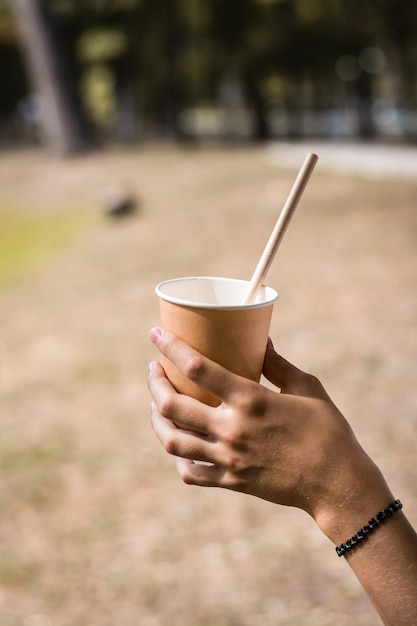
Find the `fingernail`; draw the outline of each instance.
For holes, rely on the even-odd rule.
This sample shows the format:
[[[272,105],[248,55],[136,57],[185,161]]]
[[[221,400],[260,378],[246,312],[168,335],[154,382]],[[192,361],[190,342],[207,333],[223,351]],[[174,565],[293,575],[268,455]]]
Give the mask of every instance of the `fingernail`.
[[[149,337],[152,343],[157,343],[157,342],[161,336],[162,332],[160,328],[156,327],[155,327],[151,329],[149,333]]]
[[[155,402],[151,402],[151,407],[150,407],[152,415],[154,413],[156,409],[156,405]]]
[[[154,370],[156,363],[153,361],[148,364],[148,373],[150,373]]]

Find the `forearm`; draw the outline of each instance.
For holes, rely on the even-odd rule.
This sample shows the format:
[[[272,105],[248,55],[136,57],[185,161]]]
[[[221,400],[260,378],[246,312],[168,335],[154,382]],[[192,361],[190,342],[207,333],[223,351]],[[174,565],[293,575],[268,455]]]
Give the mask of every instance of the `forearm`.
[[[345,557],[347,561],[375,607],[386,626],[415,626],[417,617],[417,535],[404,514],[400,510],[383,524],[360,545],[348,552]]]
[[[361,541],[347,551],[343,557],[351,568],[378,612],[385,626],[415,626],[417,617],[417,535],[401,509],[381,523]],[[366,481],[357,481],[356,488],[352,489],[343,505],[337,501],[330,514],[320,516],[319,525],[336,546],[340,546],[353,536],[381,511],[395,500],[380,472],[376,468]]]

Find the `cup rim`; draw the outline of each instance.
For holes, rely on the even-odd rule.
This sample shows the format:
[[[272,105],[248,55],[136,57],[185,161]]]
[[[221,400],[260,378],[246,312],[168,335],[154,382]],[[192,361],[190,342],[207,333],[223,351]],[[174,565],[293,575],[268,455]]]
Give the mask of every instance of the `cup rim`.
[[[230,282],[244,284],[249,286],[250,281],[246,280],[224,277],[202,276],[189,276],[185,277],[179,277],[160,282],[155,288],[155,292],[157,296],[165,301],[175,304],[188,307],[209,309],[226,310],[252,309],[264,307],[271,305],[278,299],[279,295],[277,291],[271,287],[264,285],[261,286],[266,290],[265,299],[261,302],[257,302],[249,304],[221,305],[208,302],[196,302],[192,300],[177,298],[163,292],[163,287],[168,284],[179,282],[202,280],[208,280],[222,282]]]

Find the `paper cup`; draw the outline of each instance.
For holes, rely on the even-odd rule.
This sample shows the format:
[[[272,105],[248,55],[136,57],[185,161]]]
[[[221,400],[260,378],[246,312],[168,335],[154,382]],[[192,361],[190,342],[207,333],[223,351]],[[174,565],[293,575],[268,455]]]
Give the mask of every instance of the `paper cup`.
[[[155,290],[160,300],[161,325],[181,338],[197,350],[234,373],[259,382],[262,370],[273,307],[278,295],[274,289],[264,286],[260,290],[255,302],[251,304],[242,304],[249,285],[248,281],[227,278],[207,277],[188,277],[166,281],[158,285]],[[172,362],[164,358],[163,365],[169,380],[179,392],[196,398],[212,406],[217,406],[221,401],[184,376]]]

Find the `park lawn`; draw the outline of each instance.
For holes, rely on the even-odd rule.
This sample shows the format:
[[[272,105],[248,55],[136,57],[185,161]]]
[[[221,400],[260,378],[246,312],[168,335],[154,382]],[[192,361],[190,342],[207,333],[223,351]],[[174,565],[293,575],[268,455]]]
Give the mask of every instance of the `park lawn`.
[[[92,224],[92,214],[77,208],[63,212],[56,212],[46,213],[40,209],[27,213],[17,210],[13,212],[5,211],[0,206],[0,289],[35,272],[44,263],[51,259],[56,252],[70,243],[76,235]]]

